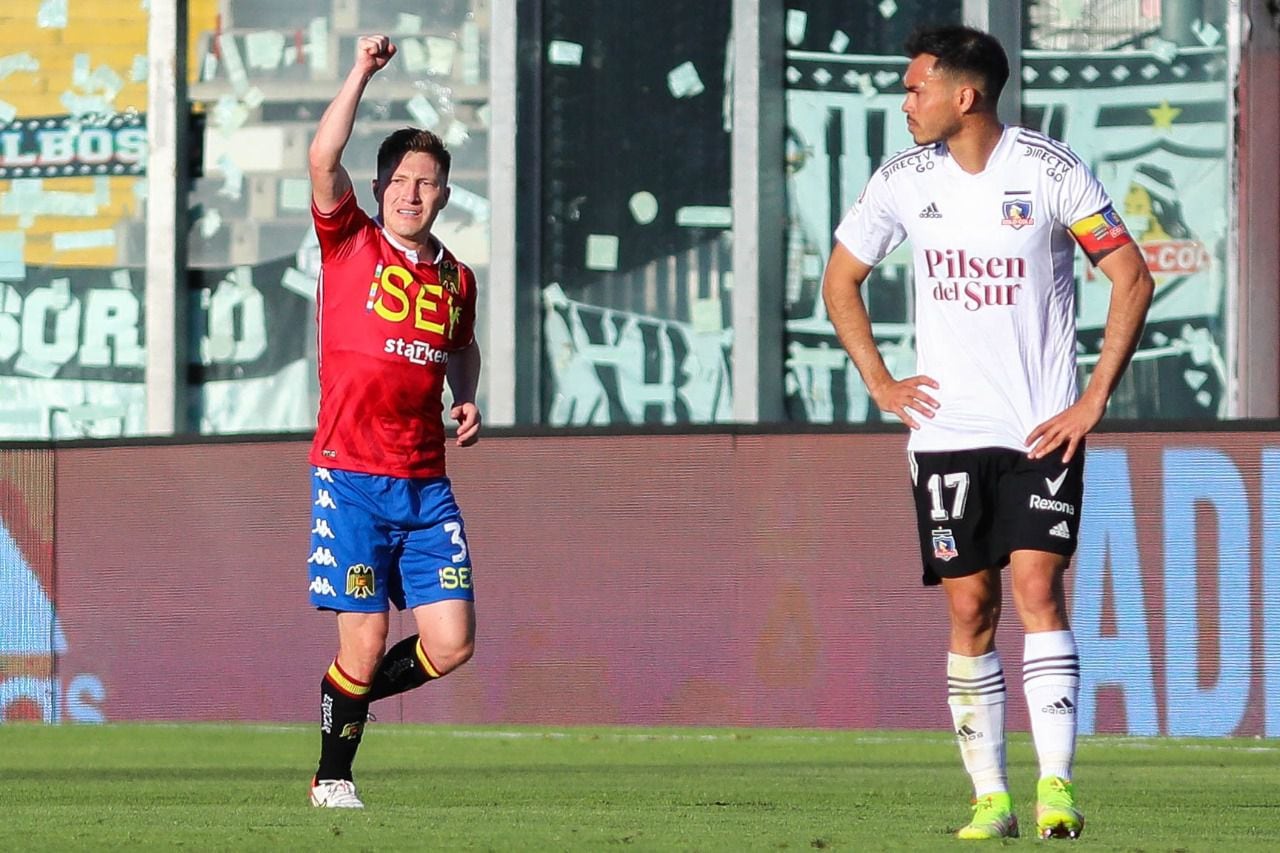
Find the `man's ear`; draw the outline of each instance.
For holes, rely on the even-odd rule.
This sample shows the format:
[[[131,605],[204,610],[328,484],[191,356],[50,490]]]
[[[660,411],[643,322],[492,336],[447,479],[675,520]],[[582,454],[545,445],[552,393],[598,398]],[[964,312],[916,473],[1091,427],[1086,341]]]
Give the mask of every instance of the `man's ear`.
[[[962,85],[956,88],[955,98],[958,109],[963,114],[967,114],[975,111],[981,98],[981,94],[974,86]]]
[[[381,192],[379,188],[379,181],[375,178],[371,180],[371,189],[375,200],[379,203],[381,202]]]
[[[446,186],[442,195],[443,200],[441,204],[441,209],[447,206],[451,196],[451,186]]]

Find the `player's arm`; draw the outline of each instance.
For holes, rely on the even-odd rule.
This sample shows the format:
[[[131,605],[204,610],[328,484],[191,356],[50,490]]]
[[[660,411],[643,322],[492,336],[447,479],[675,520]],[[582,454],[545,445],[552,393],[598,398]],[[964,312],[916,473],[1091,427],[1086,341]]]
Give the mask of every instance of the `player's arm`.
[[[1154,282],[1141,251],[1135,243],[1131,241],[1109,254],[1098,263],[1098,267],[1111,282],[1112,288],[1101,353],[1082,397],[1092,399],[1099,407],[1104,408],[1134,354],[1154,294]]]
[[[350,176],[341,164],[341,157],[351,135],[357,109],[369,80],[395,56],[396,48],[385,35],[363,36],[357,42],[355,63],[335,97],[321,117],[309,149],[309,172],[315,205],[321,213],[330,213],[352,186]]]
[[[914,430],[920,427],[913,414],[932,418],[939,403],[922,388],[938,388],[937,382],[921,374],[897,382],[890,373],[874,340],[871,323],[862,294],[862,286],[874,268],[856,257],[837,240],[823,276],[822,292],[825,305],[838,337],[860,374],[873,400],[881,411],[893,413]]]
[[[1066,411],[1038,426],[1028,438],[1032,458],[1041,458],[1066,443],[1065,462],[1073,456],[1081,439],[1102,420],[1108,402],[1136,349],[1154,292],[1154,282],[1141,251],[1113,209],[1109,208],[1071,227],[1072,232],[1091,262],[1110,280],[1112,287],[1102,349],[1088,384],[1078,401]]]
[[[457,422],[456,439],[459,446],[469,446],[477,440],[481,425],[481,414],[475,402],[481,367],[481,352],[477,341],[473,340],[466,348],[450,353],[446,368],[446,375],[453,399],[450,415]]]

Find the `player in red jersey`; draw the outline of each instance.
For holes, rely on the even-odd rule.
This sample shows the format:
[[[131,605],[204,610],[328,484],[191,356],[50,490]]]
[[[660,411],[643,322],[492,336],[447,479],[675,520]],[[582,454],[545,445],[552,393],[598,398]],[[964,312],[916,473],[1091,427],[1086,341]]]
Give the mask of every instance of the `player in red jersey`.
[[[309,798],[316,807],[363,808],[351,776],[370,702],[414,688],[462,666],[473,654],[475,624],[471,561],[462,517],[445,472],[443,385],[449,383],[458,446],[476,442],[482,419],[474,401],[482,359],[474,335],[476,296],[475,276],[432,235],[432,226],[449,199],[450,154],[435,133],[408,128],[389,134],[380,147],[373,189],[380,217],[372,219],[357,206],[351,179],[341,162],[366,85],[397,53],[394,44],[384,35],[360,37],[353,67],[320,121],[308,155],[315,223],[323,263],[318,294],[320,409],[311,455],[313,515],[309,590],[314,606],[337,613],[338,653],[321,682],[321,755]],[[418,632],[386,650],[390,605],[412,609]]]

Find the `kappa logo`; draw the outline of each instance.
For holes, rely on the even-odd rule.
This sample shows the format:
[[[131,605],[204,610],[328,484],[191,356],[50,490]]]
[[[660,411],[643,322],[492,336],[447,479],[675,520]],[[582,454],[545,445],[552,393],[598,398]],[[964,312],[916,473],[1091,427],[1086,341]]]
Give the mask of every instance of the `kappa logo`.
[[[1071,535],[1069,526],[1065,520],[1062,520],[1049,529],[1049,535],[1059,538],[1070,539]]]
[[[314,503],[315,506],[331,509],[336,509],[336,504],[327,489],[317,489],[317,497]]]
[[[336,538],[327,520],[323,518],[319,518],[310,532],[322,538],[332,539]]]
[[[318,479],[324,482],[330,483],[334,483],[331,470],[326,468],[316,467],[314,476]]]
[[[1055,497],[1062,485],[1068,473],[1068,469],[1064,469],[1058,477],[1052,480],[1046,477],[1045,482],[1046,486],[1049,490],[1050,496]]]
[[[932,202],[919,213],[919,218],[941,219],[942,215],[935,202]]]
[[[309,591],[316,594],[336,597],[337,594],[335,589],[327,578],[319,576],[314,577],[309,586]]]
[[[358,599],[371,598],[375,593],[375,576],[371,567],[364,564],[356,564],[349,567],[347,572],[346,595]]]
[[[337,562],[330,549],[323,547],[317,547],[308,559],[308,563],[313,564],[333,567],[337,567]]]

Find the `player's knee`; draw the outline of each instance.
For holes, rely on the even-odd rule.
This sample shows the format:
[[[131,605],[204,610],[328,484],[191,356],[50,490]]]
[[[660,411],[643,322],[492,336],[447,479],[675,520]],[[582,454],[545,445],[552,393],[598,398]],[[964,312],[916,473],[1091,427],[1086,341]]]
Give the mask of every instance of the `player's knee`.
[[[385,641],[373,638],[357,639],[346,638],[340,650],[338,658],[339,664],[347,675],[362,682],[369,682],[385,654]]]
[[[442,644],[432,650],[428,650],[431,661],[441,675],[447,674],[465,664],[472,656],[474,652],[474,640],[468,639]]]
[[[953,626],[959,629],[975,635],[993,629],[999,618],[999,605],[978,596],[954,596],[950,603],[950,607]]]

